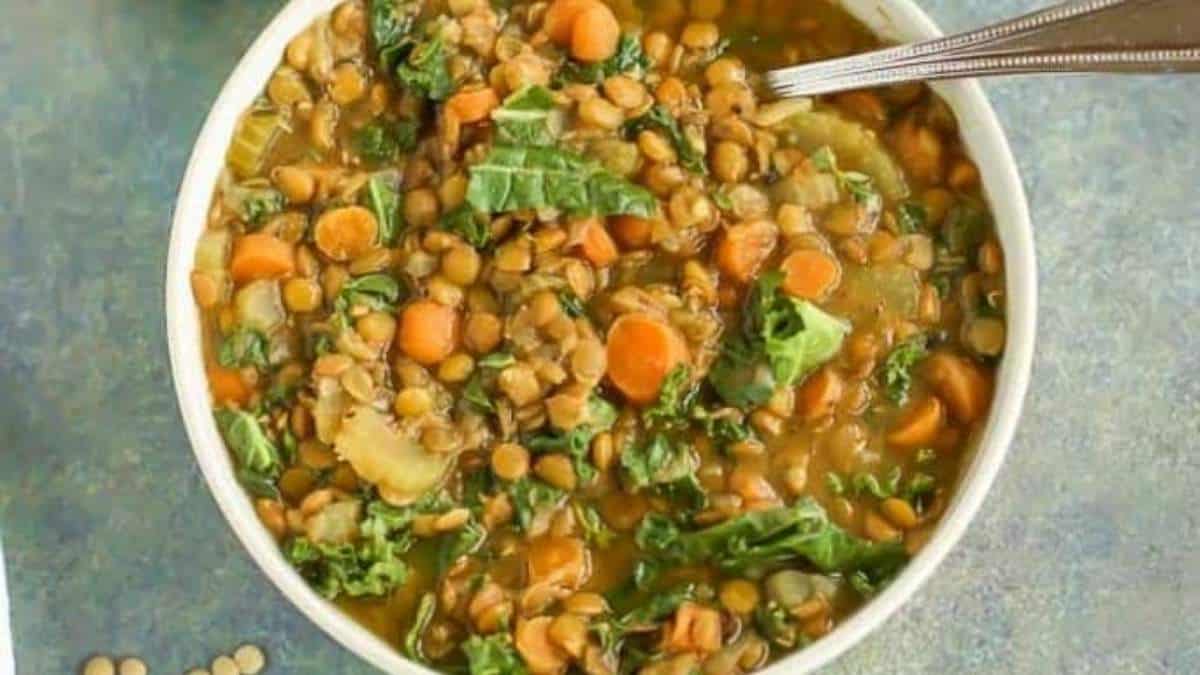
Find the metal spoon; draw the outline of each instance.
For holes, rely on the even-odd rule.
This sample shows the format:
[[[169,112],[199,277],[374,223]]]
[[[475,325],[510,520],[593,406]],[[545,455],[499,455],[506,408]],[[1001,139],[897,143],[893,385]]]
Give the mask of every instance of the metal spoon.
[[[1070,2],[967,33],[840,58],[767,71],[767,83],[780,96],[806,96],[924,80],[1015,74],[1080,72],[1129,73],[1167,73],[1200,72],[1200,0],[1087,0]]]

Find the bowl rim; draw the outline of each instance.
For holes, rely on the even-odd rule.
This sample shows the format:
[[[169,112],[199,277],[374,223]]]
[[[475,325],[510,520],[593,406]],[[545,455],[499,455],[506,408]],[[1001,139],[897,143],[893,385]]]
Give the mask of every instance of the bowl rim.
[[[291,0],[280,10],[249,47],[221,89],[201,128],[186,167],[172,217],[165,285],[168,348],[177,398],[188,439],[218,508],[255,563],[282,594],[326,634],[380,670],[392,673],[430,673],[434,671],[411,661],[312,590],[284,558],[276,542],[259,522],[251,501],[234,476],[233,466],[213,419],[200,339],[199,316],[191,291],[190,274],[197,241],[205,226],[209,207],[237,118],[264,86],[291,38],[343,0]],[[1001,467],[1013,437],[1029,383],[1036,330],[1037,276],[1032,230],[1025,193],[1007,140],[992,107],[977,82],[970,80],[932,85],[955,111],[968,149],[978,163],[1005,256],[1008,343],[999,368],[989,419],[980,434],[973,458],[964,469],[955,495],[926,545],[884,591],[814,644],[790,654],[761,672],[767,675],[810,672],[837,658],[888,619],[920,588],[961,537],[982,504]],[[893,39],[921,39],[942,34],[934,23],[912,0],[843,0],[843,5],[875,31]]]

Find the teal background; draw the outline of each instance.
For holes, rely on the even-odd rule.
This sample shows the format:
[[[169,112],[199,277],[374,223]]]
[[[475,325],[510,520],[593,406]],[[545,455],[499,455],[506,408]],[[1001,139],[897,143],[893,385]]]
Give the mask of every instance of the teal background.
[[[284,600],[239,547],[203,484],[182,429],[168,372],[162,302],[169,218],[183,167],[206,111],[240,54],[280,4],[277,0],[188,0],[0,3],[0,521],[10,576],[19,674],[69,674],[91,652],[142,654],[154,673],[179,673],[249,639],[266,647],[274,673],[368,673],[370,669],[323,635]],[[1041,313],[1033,385],[1009,460],[973,526],[927,587],[887,624],[827,671],[831,673],[1200,673],[1200,347],[1199,202],[1200,79],[1053,77],[986,84],[1011,139],[1030,197],[1040,263]],[[1043,4],[1034,0],[921,0],[945,29],[961,29]]]

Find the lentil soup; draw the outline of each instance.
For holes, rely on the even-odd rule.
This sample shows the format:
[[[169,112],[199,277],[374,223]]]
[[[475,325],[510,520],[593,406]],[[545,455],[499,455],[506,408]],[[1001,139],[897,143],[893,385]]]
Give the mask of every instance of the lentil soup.
[[[239,122],[196,255],[191,283],[203,317],[205,358],[217,423],[263,524],[311,586],[410,658],[439,670],[485,673],[747,673],[820,637],[885,586],[927,539],[948,501],[963,453],[988,413],[993,373],[1005,343],[1003,263],[976,167],[964,151],[951,110],[922,85],[771,101],[760,77],[764,69],[870,49],[879,41],[834,3],[773,0],[560,0],[532,2],[350,0],[293,39],[259,100]]]

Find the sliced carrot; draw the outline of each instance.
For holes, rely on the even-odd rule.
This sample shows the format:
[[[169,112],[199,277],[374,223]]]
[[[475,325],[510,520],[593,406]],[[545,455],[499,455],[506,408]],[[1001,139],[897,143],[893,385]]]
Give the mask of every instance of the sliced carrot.
[[[544,19],[544,30],[552,41],[562,46],[566,46],[571,42],[573,25],[576,18],[585,10],[600,3],[596,0],[554,0],[546,11]]]
[[[620,38],[620,26],[613,11],[606,5],[598,3],[586,8],[577,15],[572,24],[570,49],[572,57],[583,62],[597,63],[606,60],[616,53]]]
[[[840,283],[841,271],[839,264],[833,257],[817,249],[799,249],[788,255],[781,264],[785,276],[782,285],[784,291],[796,297],[812,300],[819,300],[824,298]]]
[[[916,448],[929,445],[936,439],[945,421],[945,408],[941,401],[935,396],[931,396],[914,405],[903,417],[898,424],[886,437],[887,442],[892,445],[903,448]]]
[[[215,403],[220,405],[235,404],[243,406],[249,403],[252,393],[251,389],[244,382],[238,370],[223,367],[214,363],[208,367],[207,372],[211,393]]]
[[[257,233],[244,235],[235,242],[230,264],[230,275],[238,283],[260,279],[279,278],[293,273],[295,264],[294,249],[292,244],[268,234]]]
[[[486,119],[493,109],[499,106],[500,102],[496,93],[490,86],[457,92],[446,101],[446,109],[455,114],[461,123],[474,123]]]
[[[691,602],[684,602],[676,611],[675,617],[666,630],[664,647],[668,652],[678,653],[695,652],[710,653],[720,649],[721,637],[720,615],[716,610]]]
[[[533,675],[556,675],[564,671],[568,663],[567,654],[550,639],[549,628],[553,620],[551,616],[540,616],[529,619],[522,619],[517,622],[514,641],[517,650]]]
[[[430,300],[419,300],[404,308],[401,317],[398,342],[402,351],[415,361],[423,365],[437,364],[453,353],[459,341],[459,316],[456,310]]]
[[[776,243],[776,228],[771,222],[764,220],[746,222],[729,227],[718,245],[715,253],[717,265],[723,273],[739,283],[747,283],[753,279],[762,265],[768,259]]]
[[[658,221],[631,215],[622,215],[615,218],[612,225],[612,234],[619,244],[626,249],[642,249],[648,247],[652,242],[653,233]]]
[[[376,245],[378,230],[378,223],[372,211],[360,206],[348,206],[328,210],[319,217],[313,231],[313,235],[316,245],[325,255],[334,260],[343,261],[355,258],[367,252]]]
[[[580,245],[582,254],[595,266],[599,268],[608,266],[617,260],[619,252],[603,221],[599,218],[594,217],[580,223]]]
[[[644,313],[631,313],[619,317],[609,330],[607,345],[607,374],[609,379],[631,402],[639,404],[650,403],[656,399],[663,381],[673,368],[689,359],[688,350],[683,339],[675,329],[664,321]]]
[[[983,415],[989,406],[991,394],[991,383],[989,377],[976,365],[962,357],[945,352],[937,352],[926,359],[924,367],[925,374],[932,387],[945,402],[956,419],[965,424],[969,424]]]
[[[578,588],[586,579],[589,572],[589,564],[587,549],[582,540],[568,537],[544,536],[533,541],[530,545],[527,558],[530,585],[542,582],[558,584],[571,588]]]
[[[842,377],[831,367],[826,366],[809,376],[797,392],[797,411],[805,420],[812,421],[820,419],[832,414],[836,405],[841,398],[844,389]]]

